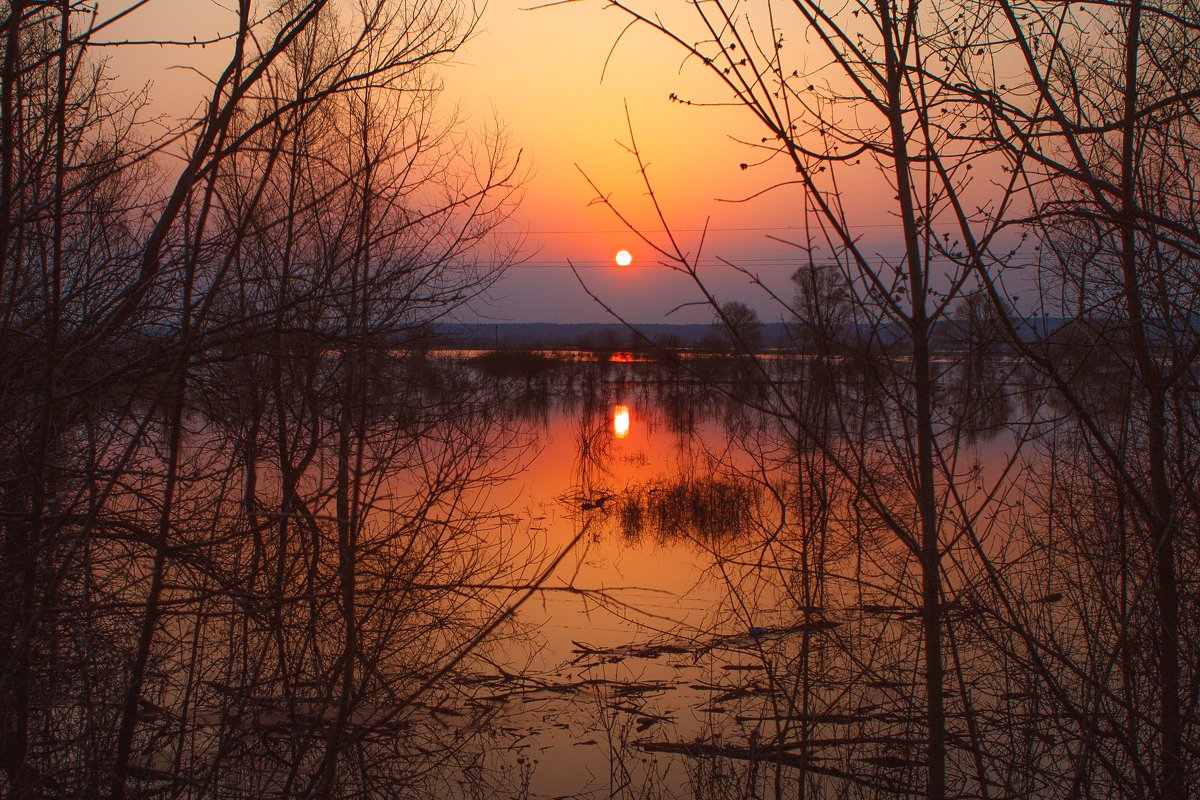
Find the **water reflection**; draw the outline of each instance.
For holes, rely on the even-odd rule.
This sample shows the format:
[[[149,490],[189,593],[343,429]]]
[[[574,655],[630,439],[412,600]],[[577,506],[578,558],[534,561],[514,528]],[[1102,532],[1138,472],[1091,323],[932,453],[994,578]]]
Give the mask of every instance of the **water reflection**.
[[[617,439],[624,439],[628,437],[630,432],[630,410],[628,405],[620,404],[614,406],[613,411],[613,430],[614,434]]]
[[[691,647],[674,639],[697,640],[711,627],[723,593],[720,581],[709,573],[713,562],[699,532],[707,511],[668,500],[681,475],[695,475],[699,486],[705,482],[703,435],[719,441],[725,436],[716,423],[701,427],[696,437],[679,437],[669,417],[654,401],[659,387],[630,379],[637,374],[610,367],[609,379],[594,383],[582,373],[572,383],[583,390],[559,396],[545,424],[530,421],[524,429],[536,438],[540,454],[521,476],[528,494],[513,500],[513,507],[529,507],[544,549],[551,552],[576,539],[580,542],[549,583],[564,590],[548,592],[522,610],[520,620],[540,631],[528,652],[516,640],[495,655],[509,674],[521,673],[520,700],[506,707],[502,725],[525,736],[514,746],[526,765],[540,759],[530,779],[530,796],[605,796],[606,783],[589,786],[589,776],[605,776],[612,769],[629,770],[630,785],[645,786],[654,781],[641,756],[621,756],[633,736],[661,732],[665,737],[696,729],[687,719],[691,707],[704,704],[693,688],[700,676],[681,673],[666,659],[690,656]],[[635,507],[642,511],[636,534],[628,519]],[[634,403],[640,410],[636,432],[630,423]]]
[[[638,787],[644,796],[753,796],[767,764],[789,769],[777,784],[796,796],[807,774],[862,774],[870,786],[908,790],[922,730],[911,667],[920,654],[913,561],[825,460],[851,433],[864,441],[887,433],[889,399],[861,374],[856,382],[807,362],[771,364],[779,395],[794,394],[791,417],[770,412],[772,394],[748,388],[706,390],[688,367],[666,362],[572,364],[543,355],[497,354],[394,383],[428,388],[407,396],[392,387],[363,431],[361,470],[354,474],[328,421],[313,410],[310,439],[284,438],[264,410],[211,418],[244,454],[223,495],[198,480],[182,498],[219,516],[192,538],[172,573],[197,575],[170,603],[195,602],[195,639],[177,638],[171,652],[194,653],[194,665],[155,664],[154,715],[143,724],[148,744],[184,731],[195,739],[178,757],[192,774],[253,795],[302,795],[337,766],[339,785],[369,796],[377,785],[406,786],[419,796],[552,796],[604,796],[612,786]],[[876,450],[861,449],[890,513],[907,518],[902,475]],[[369,488],[352,529],[339,507],[357,480]],[[149,755],[134,764],[146,785],[178,768]],[[246,409],[291,404],[291,398],[255,395],[261,382],[247,381]],[[961,404],[983,402],[996,393],[974,373]],[[99,542],[87,554],[124,565],[111,544]],[[542,588],[511,620],[506,613],[534,583]],[[973,606],[954,597],[946,618],[956,624]],[[546,578],[541,571],[564,551],[562,563]],[[700,365],[711,372],[729,366],[713,359]]]
[[[893,427],[893,396],[867,372],[845,361],[783,360],[769,364],[773,395],[717,359],[687,366],[665,361],[607,362],[562,368],[542,384],[543,414],[523,414],[521,428],[537,438],[542,453],[524,476],[548,552],[585,530],[584,543],[552,581],[563,590],[522,611],[522,621],[541,631],[531,656],[515,645],[506,656],[525,668],[526,700],[503,722],[523,735],[516,752],[541,758],[528,780],[531,796],[604,796],[613,785],[656,796],[759,796],[769,775],[775,794],[836,793],[841,779],[877,794],[908,792],[918,783],[924,722],[911,667],[920,657],[919,583],[912,556],[863,504],[863,492],[829,465],[857,451],[877,482],[870,490],[897,520],[912,516],[902,469],[877,442],[904,435]],[[947,369],[941,378],[945,396],[975,408],[999,395],[980,370],[966,375]],[[714,388],[695,376],[697,370],[731,373]],[[959,625],[971,607],[965,604],[947,610],[948,624]],[[528,396],[539,383],[520,376],[510,384]],[[631,405],[639,407],[638,431],[632,432]],[[997,405],[996,431],[1009,410]],[[777,395],[788,399],[785,409],[771,408]],[[588,784],[589,776],[607,776],[614,781]]]

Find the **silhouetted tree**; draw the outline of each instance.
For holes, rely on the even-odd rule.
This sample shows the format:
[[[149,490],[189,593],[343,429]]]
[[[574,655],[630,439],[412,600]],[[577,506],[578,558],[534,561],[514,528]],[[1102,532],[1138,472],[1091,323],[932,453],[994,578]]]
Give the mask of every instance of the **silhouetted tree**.
[[[877,772],[869,788],[886,794],[922,774],[927,798],[974,792],[1076,796],[1085,790],[1134,796],[1188,797],[1195,735],[1185,698],[1195,694],[1193,624],[1181,587],[1195,570],[1195,412],[1197,263],[1195,19],[1187,4],[906,3],[863,2],[836,9],[810,2],[733,4],[717,1],[667,10],[614,1],[630,20],[676,44],[763,127],[755,164],[785,162],[790,174],[771,189],[796,192],[809,229],[797,244],[808,262],[797,275],[794,330],[825,364],[843,369],[833,399],[840,440],[804,408],[813,395],[757,366],[775,390],[748,403],[778,419],[801,455],[820,449],[811,478],[826,495],[806,518],[825,532],[841,491],[849,491],[854,510],[840,526],[867,554],[891,537],[919,563],[925,755],[893,762],[896,785]],[[992,428],[1018,388],[1025,399],[1024,416],[1009,428],[1015,451],[1036,433],[1039,446],[1025,464],[1012,457],[987,489],[969,453],[976,428]],[[857,228],[851,176],[877,193],[869,215],[892,214],[899,253],[889,258],[867,249],[868,233]],[[850,585],[880,587],[894,600],[909,596],[905,561],[877,559],[878,572],[855,571]],[[670,233],[659,253],[695,279],[704,301],[721,308]],[[827,583],[838,570],[826,554],[820,564],[800,558],[801,569]],[[779,444],[764,438],[749,445],[765,463]],[[1028,551],[996,539],[1028,535]],[[860,640],[846,639],[843,653],[852,664]],[[904,708],[907,699],[893,694],[884,707]],[[846,307],[848,324],[829,318]]]
[[[0,100],[0,411],[10,448],[0,465],[0,792],[12,797],[123,796],[165,792],[332,797],[350,791],[381,795],[434,780],[438,769],[474,747],[467,738],[441,739],[418,705],[454,693],[451,676],[507,617],[527,562],[486,536],[498,522],[480,503],[488,455],[501,445],[486,430],[483,401],[460,375],[432,372],[420,357],[431,321],[468,301],[500,274],[510,254],[492,247],[487,235],[512,207],[514,165],[501,136],[473,137],[435,111],[436,65],[463,43],[477,21],[472,7],[446,2],[288,0],[263,9],[240,1],[220,42],[230,56],[198,113],[155,140],[138,119],[140,96],[115,94],[92,44],[105,26],[85,3],[3,4],[3,91]],[[443,754],[418,764],[405,757],[422,752]]]
[[[763,343],[762,323],[756,311],[740,301],[728,301],[720,306],[715,313],[715,317],[709,337],[721,349],[731,352],[754,353],[758,352]]]

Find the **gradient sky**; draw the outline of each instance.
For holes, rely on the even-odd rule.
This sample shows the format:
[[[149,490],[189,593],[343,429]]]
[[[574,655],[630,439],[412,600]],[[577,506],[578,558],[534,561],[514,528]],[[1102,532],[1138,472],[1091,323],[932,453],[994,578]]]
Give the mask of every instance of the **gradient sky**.
[[[754,269],[780,291],[790,294],[787,280],[794,268],[795,251],[767,239],[767,234],[788,237],[787,227],[801,225],[798,194],[783,192],[749,203],[721,202],[754,194],[770,182],[770,177],[738,167],[749,155],[730,135],[758,136],[741,110],[687,107],[669,100],[669,95],[714,99],[720,91],[702,71],[683,63],[680,51],[647,30],[633,29],[621,35],[627,19],[599,3],[562,5],[532,10],[522,0],[494,0],[485,11],[479,36],[460,54],[460,63],[446,73],[447,91],[477,116],[495,110],[533,170],[516,227],[525,226],[530,255],[498,289],[490,307],[480,311],[504,319],[536,319],[559,322],[606,319],[605,311],[589,299],[564,263],[570,259],[593,290],[634,322],[662,321],[673,308],[700,297],[690,280],[659,265],[660,257],[624,227],[612,210],[590,202],[598,196],[581,173],[585,172],[627,218],[657,242],[665,239],[633,159],[623,146],[631,141],[626,109],[660,204],[685,251],[697,253],[706,224],[709,231],[701,254],[702,274],[722,298],[749,301],[766,316],[778,316],[762,293],[717,260],[722,257]],[[697,308],[677,311],[666,319],[684,322],[709,321],[711,311]],[[622,247],[634,253],[634,266],[623,270],[613,268],[613,254]]]
[[[803,227],[802,198],[795,188],[781,189],[748,202],[738,202],[789,176],[782,164],[740,169],[755,154],[733,138],[757,141],[762,133],[744,109],[687,106],[669,101],[670,94],[711,102],[730,97],[697,63],[684,63],[680,49],[641,27],[622,33],[628,19],[598,1],[531,9],[539,0],[490,0],[475,36],[442,72],[446,109],[459,108],[466,125],[480,129],[496,121],[505,126],[530,173],[521,208],[501,235],[525,237],[526,261],[512,268],[488,302],[473,309],[478,318],[499,321],[576,322],[612,319],[584,291],[566,263],[573,262],[591,289],[632,322],[708,322],[713,316],[708,308],[676,308],[701,297],[689,279],[661,266],[659,258],[594,197],[582,169],[635,226],[657,242],[665,239],[633,159],[623,147],[630,139],[626,109],[666,219],[689,255],[700,249],[702,228],[709,228],[700,260],[702,278],[720,299],[746,301],[771,320],[780,317],[779,307],[745,277],[719,262],[723,259],[742,265],[786,298],[791,297],[790,279],[800,252],[769,237],[797,240]],[[182,65],[213,73],[221,64],[220,47],[203,50],[149,47],[106,50],[123,82],[151,80],[156,112],[188,114],[203,95],[204,83]],[[201,37],[229,29],[230,13],[216,0],[160,0],[138,11],[134,20],[108,36]],[[619,249],[632,251],[633,267],[616,269],[612,258]],[[868,234],[884,242],[891,227],[884,216]],[[127,4],[101,2],[101,14]]]

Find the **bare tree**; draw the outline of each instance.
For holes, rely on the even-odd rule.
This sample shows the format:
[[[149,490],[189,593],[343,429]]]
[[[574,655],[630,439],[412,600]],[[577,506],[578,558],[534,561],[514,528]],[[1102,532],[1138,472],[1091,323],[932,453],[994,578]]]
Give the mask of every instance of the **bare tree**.
[[[923,636],[926,796],[987,789],[1016,757],[1027,765],[1028,783],[1004,781],[1008,791],[1076,795],[1093,780],[1123,795],[1187,797],[1194,735],[1186,709],[1193,691],[1190,624],[1181,584],[1194,569],[1194,483],[1196,228],[1194,53],[1197,27],[1190,7],[1100,3],[1073,6],[1033,3],[941,4],[856,3],[839,10],[800,1],[753,4],[703,3],[672,11],[616,1],[628,18],[675,43],[764,128],[753,164],[784,160],[796,176],[769,188],[800,193],[809,231],[801,241],[795,326],[825,363],[846,367],[859,352],[855,404],[837,398],[841,439],[856,446],[840,451],[780,380],[760,408],[784,421],[798,443],[825,448],[829,488],[847,481],[868,511],[855,519],[861,538],[870,519],[919,561]],[[1019,463],[1010,457],[998,482],[979,492],[979,473],[958,461],[980,425],[995,428],[994,407],[1007,404],[1007,386],[1024,390],[1026,418],[1011,431],[1018,447],[1035,428],[1043,436],[1025,481],[1007,481]],[[891,259],[870,253],[854,224],[848,174],[861,161],[890,189],[900,254]],[[853,323],[827,320],[817,299],[839,284],[849,287]],[[662,258],[695,278],[694,258],[669,237],[659,245]],[[1000,530],[1031,535],[1029,551],[995,540]],[[859,341],[821,351],[839,328]],[[946,716],[947,680],[958,682],[955,713]],[[1026,492],[1024,503],[1003,503],[1004,486]],[[997,612],[951,619],[971,605]],[[1033,719],[1022,736],[1008,722]],[[1015,269],[1032,261],[1038,269],[1030,278]],[[721,306],[697,279],[703,301]],[[904,562],[895,560],[890,575],[904,576]],[[671,96],[701,106],[711,99]],[[1119,742],[1101,731],[1122,730]]]
[[[971,179],[981,165],[1013,175],[1015,156],[996,145],[977,87],[999,67],[987,59],[999,46],[987,24],[953,6],[925,7],[914,3],[862,2],[834,10],[819,3],[693,4],[675,14],[616,1],[632,24],[650,28],[676,44],[759,124],[763,133],[746,165],[785,162],[793,178],[770,186],[803,213],[808,234],[796,244],[802,262],[799,319],[827,341],[838,334],[837,354],[860,353],[856,399],[840,395],[836,441],[802,409],[806,400],[758,367],[775,388],[759,407],[781,422],[796,451],[820,448],[828,486],[847,484],[857,500],[853,526],[864,553],[890,539],[887,558],[879,556],[873,573],[852,575],[860,587],[879,581],[894,599],[915,604],[921,619],[919,651],[896,639],[891,656],[897,665],[918,656],[922,679],[911,690],[921,709],[921,758],[905,749],[902,786],[921,773],[925,796],[936,798],[984,787],[990,779],[981,752],[970,685],[963,680],[951,609],[989,574],[976,524],[983,505],[997,500],[996,491],[975,492],[979,474],[960,453],[967,442],[934,357],[935,333],[966,289],[1004,269],[1013,248],[997,239],[1020,184],[1012,178],[986,188]],[[658,246],[662,258],[695,278],[704,301],[721,306],[696,277],[694,256],[670,237]],[[885,211],[895,225],[888,254],[873,253],[859,225],[877,220]],[[856,215],[857,202],[842,189],[852,173],[887,201],[875,203],[868,220]],[[848,316],[830,307],[837,319],[824,319],[812,305],[825,286],[845,286]],[[954,712],[947,711],[950,680],[957,682]],[[871,666],[861,665],[860,681],[876,680]],[[672,96],[680,102],[704,104],[712,99]],[[802,567],[819,571],[832,568],[830,562]],[[971,242],[973,259],[965,258],[964,242]]]
[[[1194,9],[1181,5],[1091,4],[1068,10],[1021,3],[996,5],[1022,61],[1024,82],[1014,89],[1027,99],[995,104],[997,123],[1031,187],[1028,217],[1020,219],[1040,240],[1038,312],[1068,322],[1025,354],[1050,383],[1073,418],[1072,430],[1057,433],[1051,457],[1066,462],[1046,507],[1049,526],[1061,526],[1070,555],[1095,565],[1087,581],[1063,575],[1065,585],[1108,599],[1105,610],[1090,605],[1108,632],[1090,639],[1085,651],[1092,683],[1070,698],[1081,723],[1086,756],[1130,792],[1175,798],[1188,796],[1195,779],[1188,766],[1195,735],[1185,707],[1197,677],[1190,668],[1190,620],[1181,602],[1180,581],[1194,569],[1196,553],[1187,543],[1196,523],[1191,495],[1198,448],[1191,425],[1197,346],[1195,331],[1198,238],[1195,225],[1197,121],[1194,51],[1198,33]],[[1110,752],[1095,739],[1096,719],[1110,710],[1122,719],[1126,746]],[[1111,539],[1086,515],[1063,521],[1059,509],[1085,507],[1100,498],[1112,516]],[[1153,630],[1153,646],[1141,637]]]
[[[491,247],[487,235],[512,207],[515,165],[501,136],[476,140],[434,110],[435,67],[468,37],[477,19],[472,7],[439,2],[313,2],[237,6],[226,42],[231,56],[199,114],[159,140],[144,139],[137,120],[139,98],[113,95],[91,48],[106,28],[83,3],[6,3],[1,217],[5,426],[15,445],[4,463],[0,697],[4,788],[12,797],[125,795],[164,790],[217,794],[241,791],[331,796],[349,785],[369,793],[432,780],[439,763],[408,764],[396,758],[396,732],[410,730],[408,752],[430,751],[417,703],[451,691],[448,677],[506,617],[528,562],[487,542],[485,457],[498,445],[482,428],[482,404],[463,380],[432,369],[420,354],[431,321],[479,293],[500,273],[511,254]],[[470,746],[465,739],[444,749],[450,762]],[[167,153],[181,157],[182,168],[169,174]]]

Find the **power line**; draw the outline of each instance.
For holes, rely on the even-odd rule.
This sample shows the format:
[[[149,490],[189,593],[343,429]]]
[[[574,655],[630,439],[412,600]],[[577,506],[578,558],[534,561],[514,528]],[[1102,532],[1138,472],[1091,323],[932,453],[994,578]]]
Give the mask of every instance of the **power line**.
[[[573,266],[580,269],[588,269],[605,268],[619,271],[644,269],[675,269],[675,266],[656,261],[636,261],[627,267],[620,267],[611,260],[572,260],[569,264],[565,261],[529,261],[511,265],[509,269],[520,268],[557,269],[568,270]],[[752,262],[755,267],[798,267],[799,261],[774,261]],[[700,262],[691,262],[695,267],[726,267],[730,265],[722,261],[701,260]],[[750,265],[751,261],[730,259],[734,266]]]
[[[688,263],[697,267],[732,267],[759,268],[783,267],[794,268],[804,266],[831,267],[852,264],[850,259],[821,258],[747,257],[731,257],[722,258],[707,257]],[[662,260],[650,258],[639,260],[635,257],[635,261],[628,267],[618,267],[612,259],[570,259],[570,263],[565,259],[534,259],[513,264],[509,268],[544,268],[569,270],[571,266],[584,269],[608,268],[620,271],[653,268],[664,268],[675,269],[678,265],[666,263]],[[906,256],[901,253],[891,254],[871,254],[870,259],[901,263]],[[940,254],[930,254],[929,261],[954,263],[952,259]]]
[[[804,233],[807,229],[796,226],[743,227],[728,227],[684,228],[658,229],[633,229],[625,228],[580,230],[561,230],[557,229],[541,230],[495,230],[495,234],[512,236],[535,235],[623,235],[681,233],[712,233],[733,232],[737,233],[756,232],[779,232]],[[848,226],[852,228],[900,228],[900,221],[890,222],[858,223]],[[814,236],[819,233],[820,227],[815,225],[810,229]]]

